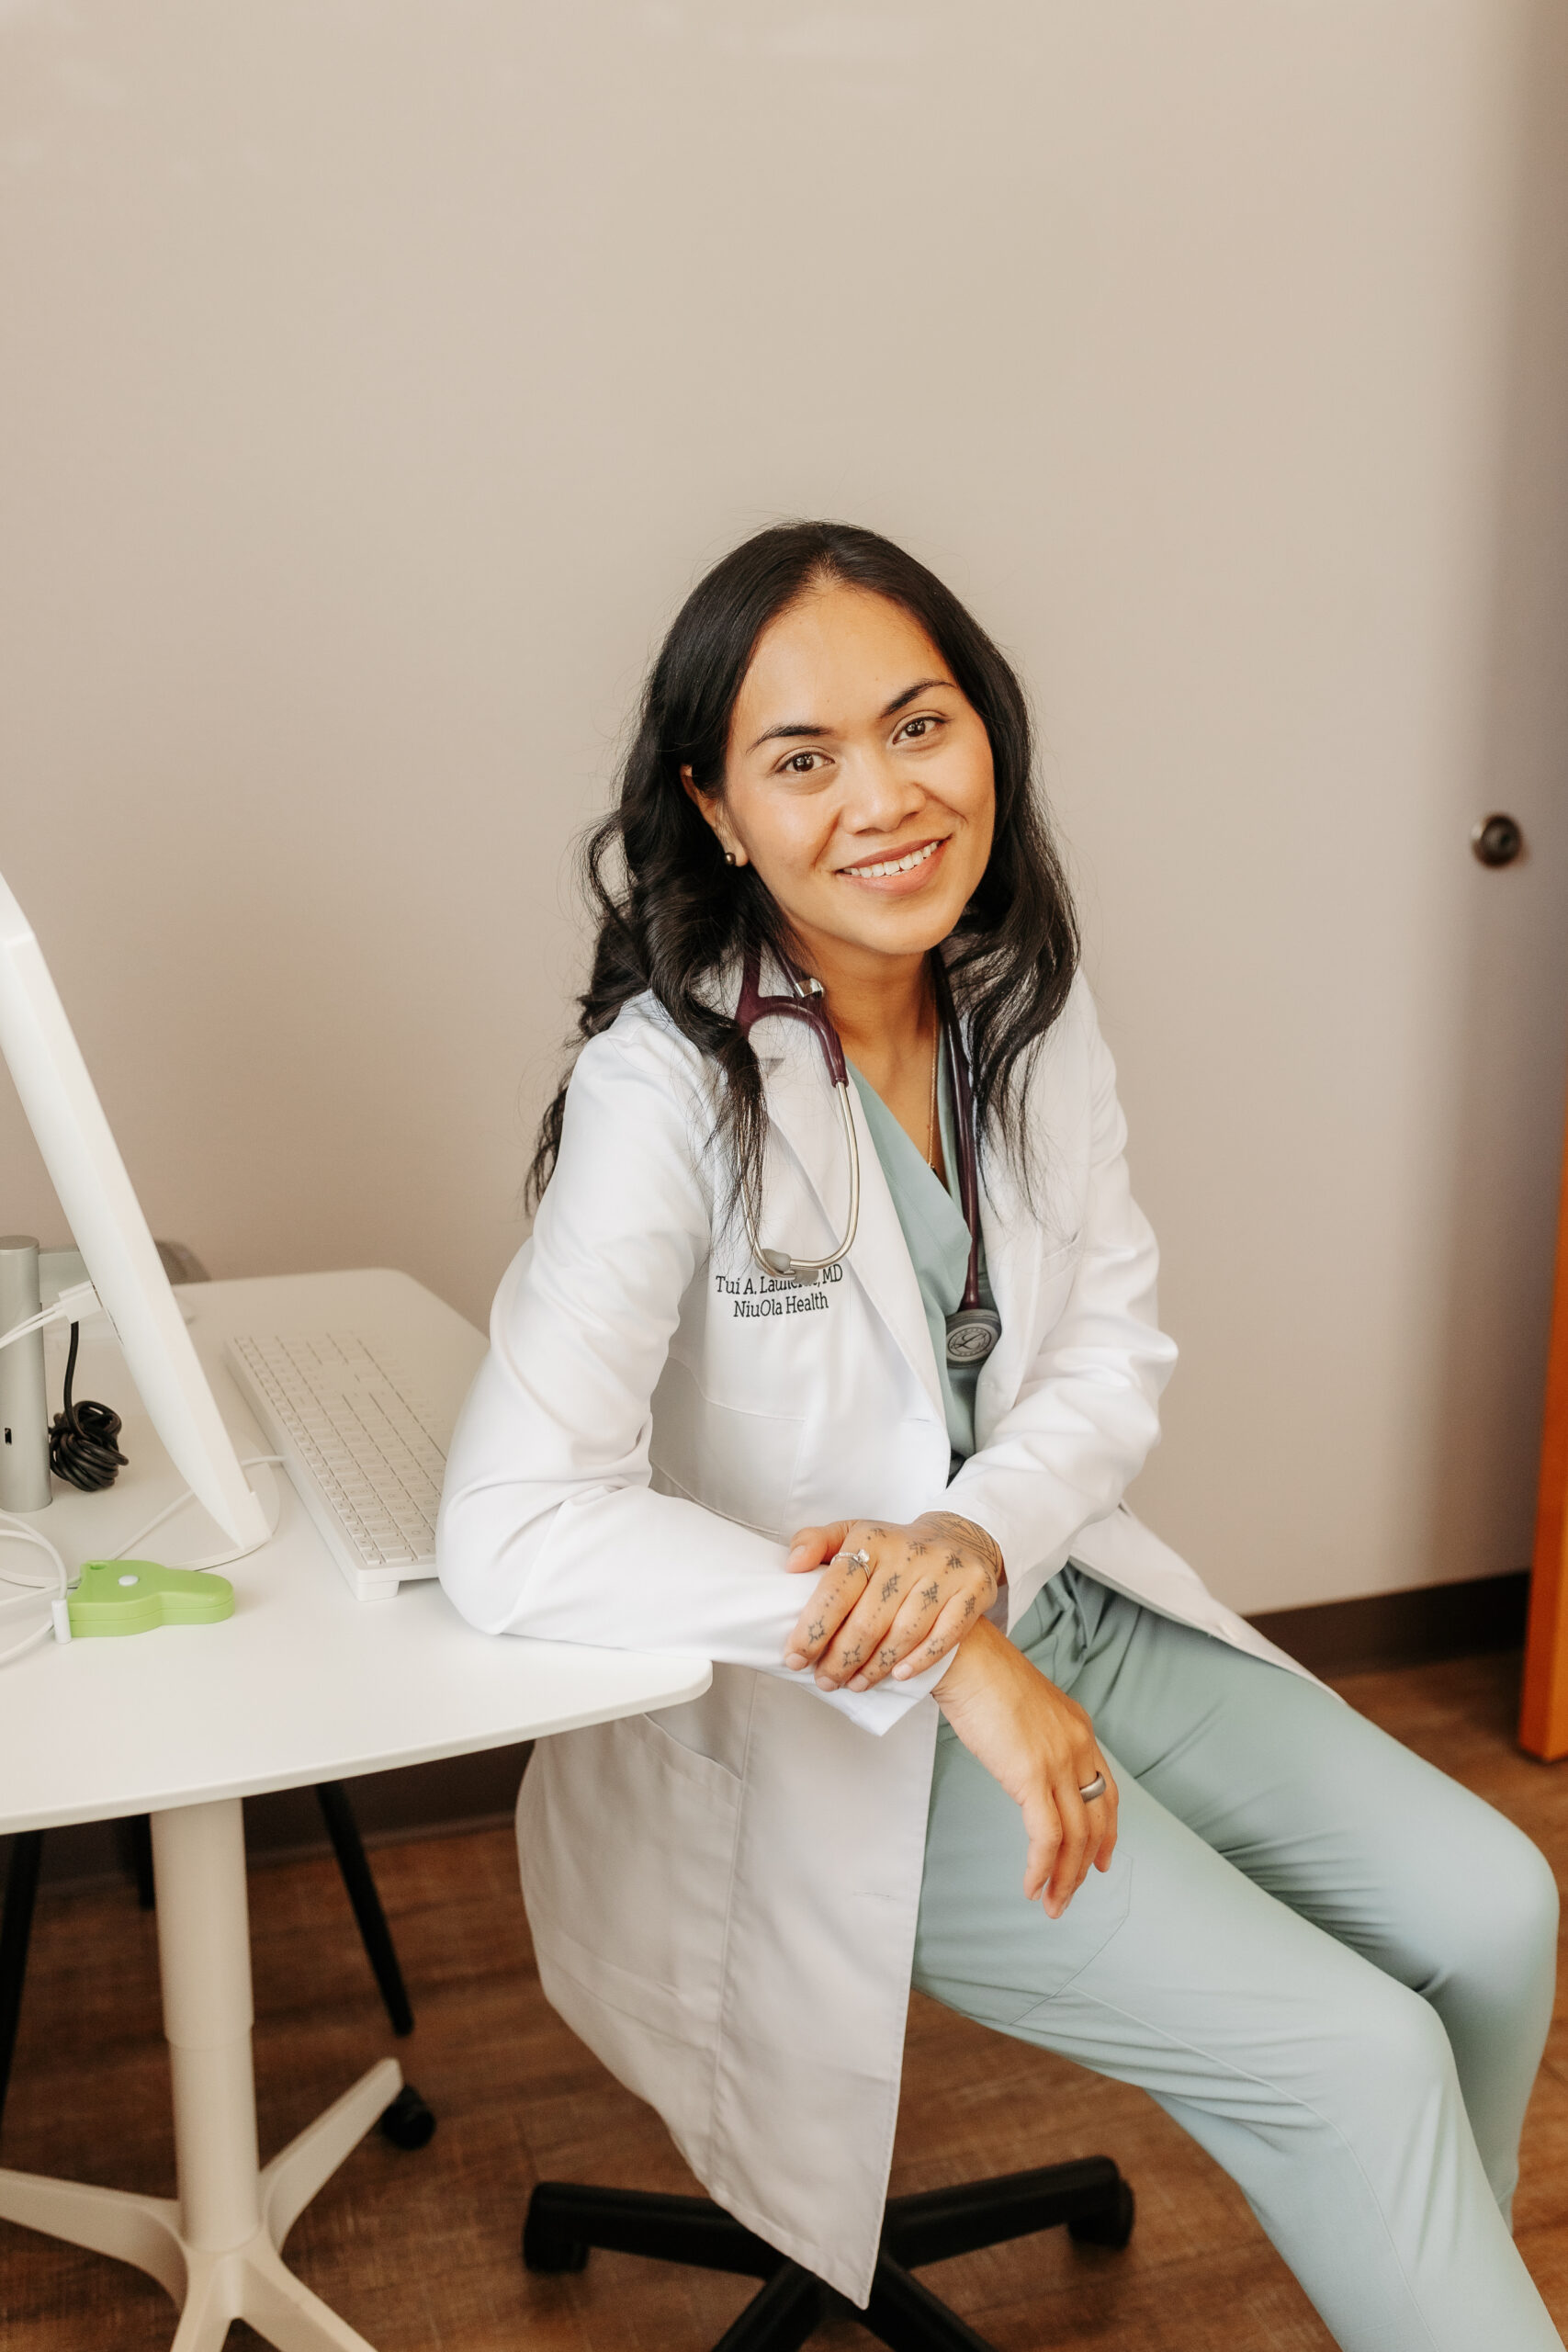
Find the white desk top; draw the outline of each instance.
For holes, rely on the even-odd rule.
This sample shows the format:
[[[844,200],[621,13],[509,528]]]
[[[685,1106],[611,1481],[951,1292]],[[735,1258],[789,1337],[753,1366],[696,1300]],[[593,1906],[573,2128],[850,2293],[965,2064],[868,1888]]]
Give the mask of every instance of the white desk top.
[[[276,1482],[282,1510],[274,1542],[225,1571],[235,1587],[235,1616],[213,1627],[170,1627],[139,1636],[47,1644],[0,1670],[0,1834],[303,1785],[490,1747],[681,1702],[703,1692],[711,1672],[705,1659],[479,1635],[460,1620],[434,1581],[406,1586],[389,1601],[356,1602],[281,1470],[250,1475]],[[351,1329],[389,1337],[436,1390],[460,1398],[485,1348],[481,1335],[430,1293],[399,1273],[374,1272],[196,1284],[180,1291],[197,1346],[242,1455],[268,1452],[222,1363],[229,1330]],[[63,1491],[36,1521],[71,1564],[112,1553],[181,1487],[141,1408],[111,1338],[84,1335],[75,1391],[120,1410],[130,1466],[108,1493],[86,1498]],[[145,1543],[145,1555],[175,1566],[228,1547],[195,1503]]]

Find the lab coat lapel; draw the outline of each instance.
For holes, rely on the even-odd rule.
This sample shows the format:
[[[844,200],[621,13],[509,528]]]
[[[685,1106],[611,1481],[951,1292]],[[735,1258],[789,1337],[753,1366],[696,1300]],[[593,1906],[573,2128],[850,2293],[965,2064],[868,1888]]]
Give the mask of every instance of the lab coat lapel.
[[[981,1368],[976,1396],[976,1446],[986,1445],[998,1420],[1015,1402],[1041,1337],[1036,1329],[1044,1240],[1041,1216],[1021,1191],[1010,1151],[995,1148],[982,1159],[980,1172],[980,1220],[987,1272],[1002,1326],[997,1345]],[[1031,1089],[1030,1114],[1032,1125],[1041,1117],[1037,1087]]]
[[[976,1446],[986,1445],[997,1420],[1015,1401],[1038,1340],[1035,1326],[1042,1242],[1040,1220],[1022,1197],[1010,1170],[998,1152],[981,1171],[980,1218],[987,1270],[1002,1326],[996,1346],[981,1370],[976,1396]]]
[[[822,1209],[830,1249],[842,1235],[848,1212],[849,1173],[841,1122],[821,1051],[803,1023],[779,1018],[760,1027],[754,1043],[763,1071],[770,1122],[794,1155]],[[913,1368],[938,1420],[946,1420],[918,1279],[856,1089],[852,1081],[850,1098],[860,1158],[861,1191],[859,1223],[848,1262]],[[807,1246],[781,1236],[779,1246],[802,1250]],[[773,1239],[764,1221],[762,1239]]]

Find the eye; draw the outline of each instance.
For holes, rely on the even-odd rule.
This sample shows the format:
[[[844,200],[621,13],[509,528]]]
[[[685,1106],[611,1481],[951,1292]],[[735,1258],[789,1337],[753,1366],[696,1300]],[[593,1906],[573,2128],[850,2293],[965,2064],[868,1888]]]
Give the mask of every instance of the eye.
[[[787,756],[780,764],[776,773],[803,776],[814,774],[823,755],[814,751],[802,751]]]
[[[895,741],[920,741],[928,739],[945,723],[939,713],[918,714],[905,721],[895,737]]]

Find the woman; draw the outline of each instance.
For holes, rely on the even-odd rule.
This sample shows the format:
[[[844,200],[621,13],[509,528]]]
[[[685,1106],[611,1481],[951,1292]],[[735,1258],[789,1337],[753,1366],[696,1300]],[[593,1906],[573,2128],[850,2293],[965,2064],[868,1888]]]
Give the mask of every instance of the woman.
[[[547,1996],[620,2078],[659,2108],[696,2173],[728,2211],[863,2305],[886,2184],[909,1982],[971,2017],[1146,2088],[1233,2174],[1342,2346],[1535,2352],[1559,2341],[1508,2234],[1518,2134],[1551,2007],[1556,1896],[1542,1859],[1506,1821],[1348,1710],[1230,1613],[1120,1503],[1152,1444],[1175,1350],[1156,1328],[1154,1239],[1130,1197],[1113,1071],[1080,977],[1069,899],[1034,797],[1024,697],[1001,653],[925,568],[870,532],[816,523],[764,531],[717,565],[687,600],[653,668],[619,800],[590,854],[601,926],[575,1070],[544,1123],[536,1229],[498,1293],[490,1352],[455,1439],[440,1532],[441,1576],[459,1610],[486,1631],[700,1653],[716,1661],[700,1702],[544,1742],[525,1784],[518,1826],[530,1917]]]

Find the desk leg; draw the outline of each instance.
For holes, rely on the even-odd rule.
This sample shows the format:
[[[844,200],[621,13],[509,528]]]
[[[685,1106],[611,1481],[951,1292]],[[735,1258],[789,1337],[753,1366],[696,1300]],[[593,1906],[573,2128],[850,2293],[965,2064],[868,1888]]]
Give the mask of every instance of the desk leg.
[[[231,1799],[155,1815],[152,1832],[165,2031],[170,2047],[179,2195],[174,2201],[0,2170],[0,2216],[131,2263],[157,2278],[182,2310],[172,2352],[220,2352],[231,2321],[242,2319],[281,2352],[372,2352],[368,2344],[286,2268],[279,2251],[294,2220],[397,2094],[402,2077],[395,2061],[380,2062],[263,2170],[258,2160],[251,2042],[253,2016],[242,1804]]]

